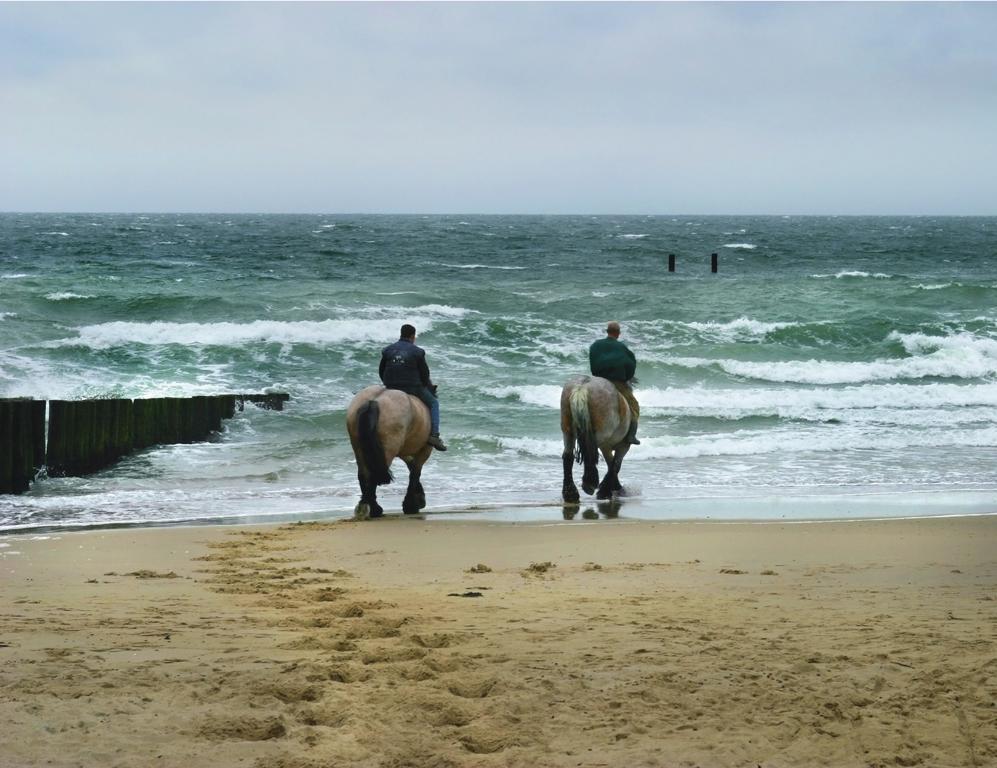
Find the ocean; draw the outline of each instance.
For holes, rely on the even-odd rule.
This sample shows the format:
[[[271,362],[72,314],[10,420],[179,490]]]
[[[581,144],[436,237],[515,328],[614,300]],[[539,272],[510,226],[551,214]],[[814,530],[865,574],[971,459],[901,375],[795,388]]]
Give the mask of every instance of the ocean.
[[[292,399],[283,413],[246,407],[211,442],[150,448],[88,478],[42,478],[23,496],[0,496],[0,531],[48,530],[79,526],[342,518],[350,516],[359,493],[343,415],[354,392],[376,381],[380,349],[397,338],[401,323],[414,323],[439,390],[447,452],[434,454],[424,471],[428,519],[563,520],[558,399],[562,382],[587,370],[587,348],[614,319],[637,356],[642,444],[631,451],[620,474],[627,496],[613,509],[583,502],[578,522],[601,518],[804,520],[995,512],[997,505],[997,218],[841,217],[2,214],[0,218],[0,396],[60,399],[286,391]],[[407,472],[399,461],[396,484],[379,490],[387,512],[399,512]],[[718,274],[710,273],[710,253],[719,254]],[[669,253],[676,254],[676,273],[666,271]]]

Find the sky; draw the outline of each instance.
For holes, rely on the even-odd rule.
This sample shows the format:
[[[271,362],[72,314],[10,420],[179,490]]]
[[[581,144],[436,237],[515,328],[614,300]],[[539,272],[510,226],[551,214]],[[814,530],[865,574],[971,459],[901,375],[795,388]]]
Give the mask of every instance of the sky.
[[[622,214],[877,214],[995,215],[997,207],[997,3],[130,3],[0,2],[0,211]]]

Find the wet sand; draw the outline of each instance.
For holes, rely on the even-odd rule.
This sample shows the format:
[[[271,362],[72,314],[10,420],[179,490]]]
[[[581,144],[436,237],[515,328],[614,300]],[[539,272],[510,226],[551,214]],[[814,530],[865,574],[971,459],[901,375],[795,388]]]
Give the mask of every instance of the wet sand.
[[[0,616],[0,767],[53,766],[320,768],[335,766],[767,766],[996,766],[997,755],[997,515],[989,517],[810,524],[611,522],[529,525],[403,519],[276,526],[150,529],[0,538]]]

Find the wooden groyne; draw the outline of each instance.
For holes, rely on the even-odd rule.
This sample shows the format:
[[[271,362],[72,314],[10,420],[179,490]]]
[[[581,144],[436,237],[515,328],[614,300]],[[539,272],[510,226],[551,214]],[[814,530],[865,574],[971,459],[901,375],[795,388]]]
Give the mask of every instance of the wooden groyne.
[[[105,468],[131,453],[156,445],[202,442],[212,433],[220,431],[223,420],[231,417],[248,402],[267,409],[282,410],[290,395],[283,393],[267,393],[167,398],[76,400],[0,399],[0,494],[24,493],[43,465],[50,477],[84,476]]]

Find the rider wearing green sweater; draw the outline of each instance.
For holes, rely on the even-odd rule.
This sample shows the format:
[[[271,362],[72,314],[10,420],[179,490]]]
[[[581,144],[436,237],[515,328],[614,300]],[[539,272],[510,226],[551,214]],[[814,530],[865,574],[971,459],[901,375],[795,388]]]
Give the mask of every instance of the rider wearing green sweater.
[[[631,411],[631,422],[627,440],[632,444],[641,444],[636,435],[639,412],[639,405],[633,393],[630,383],[634,377],[636,369],[636,359],[634,354],[619,338],[621,329],[618,322],[613,321],[608,323],[606,331],[608,337],[596,341],[589,348],[589,358],[592,375],[602,377],[611,381],[626,401]]]

